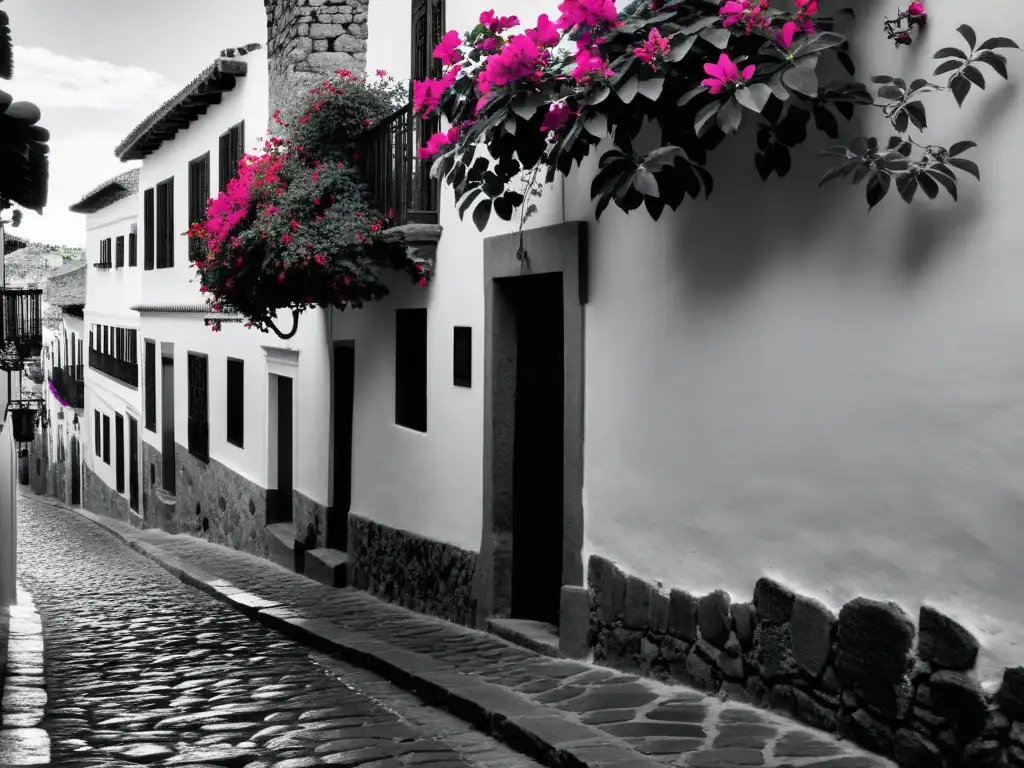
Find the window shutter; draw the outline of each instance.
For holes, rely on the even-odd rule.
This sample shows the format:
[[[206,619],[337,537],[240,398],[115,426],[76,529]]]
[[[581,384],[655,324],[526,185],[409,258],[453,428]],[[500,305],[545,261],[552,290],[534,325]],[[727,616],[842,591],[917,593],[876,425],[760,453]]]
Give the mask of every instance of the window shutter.
[[[228,182],[233,175],[230,170],[231,138],[230,131],[220,136],[219,143],[218,157],[219,161],[219,188],[222,193],[227,189]]]
[[[167,183],[167,204],[165,214],[166,218],[165,231],[166,235],[165,248],[165,267],[169,268],[174,266],[174,243],[175,239],[174,226],[174,181],[172,177]]]
[[[144,220],[143,225],[144,233],[144,270],[151,270],[154,268],[155,242],[155,233],[154,228],[155,222],[154,199],[154,189],[151,188],[144,191]]]
[[[125,239],[123,235],[116,238],[116,267],[120,268],[124,267],[125,245]]]
[[[237,173],[238,165],[244,154],[245,141],[244,120],[232,128],[232,156],[233,160],[232,169],[232,177]]]
[[[137,234],[133,232],[129,234],[128,247],[128,267],[137,267]]]

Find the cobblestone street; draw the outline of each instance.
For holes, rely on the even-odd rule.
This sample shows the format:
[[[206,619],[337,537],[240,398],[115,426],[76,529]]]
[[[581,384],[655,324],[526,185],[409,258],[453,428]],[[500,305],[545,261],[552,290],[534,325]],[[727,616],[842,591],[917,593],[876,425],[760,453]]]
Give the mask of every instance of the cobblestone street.
[[[30,677],[39,672],[38,640],[26,640],[13,652],[32,654],[10,668],[4,704],[5,727],[17,724],[38,735],[37,725],[49,732],[51,764],[65,766],[149,764],[297,768],[316,764],[478,766],[485,768],[530,768],[537,764],[371,674],[307,650],[218,601],[182,583],[102,529],[72,512],[23,498],[19,503],[19,573],[21,586],[32,598],[44,625],[46,694]],[[0,739],[0,765],[19,764],[17,755],[6,754]]]

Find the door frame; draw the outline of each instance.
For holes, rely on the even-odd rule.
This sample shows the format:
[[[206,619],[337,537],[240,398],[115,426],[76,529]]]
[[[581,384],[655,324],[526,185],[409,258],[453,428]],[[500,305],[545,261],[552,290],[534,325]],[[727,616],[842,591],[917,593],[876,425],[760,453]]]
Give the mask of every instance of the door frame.
[[[349,339],[332,341],[330,421],[331,435],[329,457],[330,462],[329,481],[329,490],[331,503],[327,510],[325,522],[325,538],[326,546],[347,552],[348,536],[348,519],[351,508],[351,500],[354,475],[353,467],[355,432],[355,340]],[[352,393],[351,412],[349,420],[349,437],[350,443],[348,452],[349,498],[346,503],[339,506],[336,465],[338,454],[337,413],[338,382],[336,377],[338,353],[341,348],[351,350],[352,360]]]
[[[484,333],[484,407],[482,539],[472,587],[478,627],[489,617],[509,617],[511,612],[513,525],[513,470],[515,415],[516,334],[514,308],[496,281],[561,271],[563,291],[563,357],[564,375],[562,585],[584,585],[583,553],[583,517],[584,349],[584,308],[588,299],[587,223],[579,221],[526,230],[522,236],[527,259],[521,262],[518,256],[520,241],[516,233],[484,239],[485,328]]]
[[[265,374],[267,385],[267,410],[264,428],[266,451],[265,455],[267,484],[265,521],[266,525],[294,521],[294,503],[295,469],[298,457],[299,441],[295,440],[295,435],[300,423],[297,401],[299,376],[299,350],[263,345],[266,365]],[[277,429],[278,415],[278,378],[290,378],[292,382],[292,498],[285,499],[281,497],[278,479],[277,455],[278,441]]]

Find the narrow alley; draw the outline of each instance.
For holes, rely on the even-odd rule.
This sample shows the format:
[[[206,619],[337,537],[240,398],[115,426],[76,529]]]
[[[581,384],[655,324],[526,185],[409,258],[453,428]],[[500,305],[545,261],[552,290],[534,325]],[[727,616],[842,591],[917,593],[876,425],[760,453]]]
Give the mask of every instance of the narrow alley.
[[[37,669],[12,665],[7,682],[4,718],[23,726],[40,726],[50,734],[49,763],[67,768],[147,764],[300,768],[321,763],[343,765],[389,764],[529,768],[533,763],[450,716],[419,704],[417,699],[369,673],[315,654],[178,580],[107,533],[72,512],[24,498],[19,503],[19,574],[21,587],[32,599],[45,627],[45,702],[31,676]],[[39,728],[28,728],[36,737],[20,751],[27,764],[40,764]],[[5,755],[0,741],[0,764],[8,764],[17,751]]]

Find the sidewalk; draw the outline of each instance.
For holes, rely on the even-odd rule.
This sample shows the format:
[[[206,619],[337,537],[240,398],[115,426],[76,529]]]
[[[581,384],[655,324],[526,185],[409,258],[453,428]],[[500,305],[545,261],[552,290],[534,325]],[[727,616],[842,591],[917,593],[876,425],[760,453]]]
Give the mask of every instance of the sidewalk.
[[[72,510],[101,526],[189,584],[231,604],[261,622],[309,645],[371,670],[413,692],[428,703],[442,707],[545,764],[559,768],[662,768],[667,765],[701,768],[773,766],[819,766],[823,768],[887,768],[892,762],[762,710],[718,700],[683,686],[670,686],[585,663],[551,658],[507,643],[498,637],[435,619],[380,601],[361,591],[327,587],[264,560],[195,538],[154,529],[143,530],[77,508]],[[24,497],[68,509],[52,499],[22,493]]]

